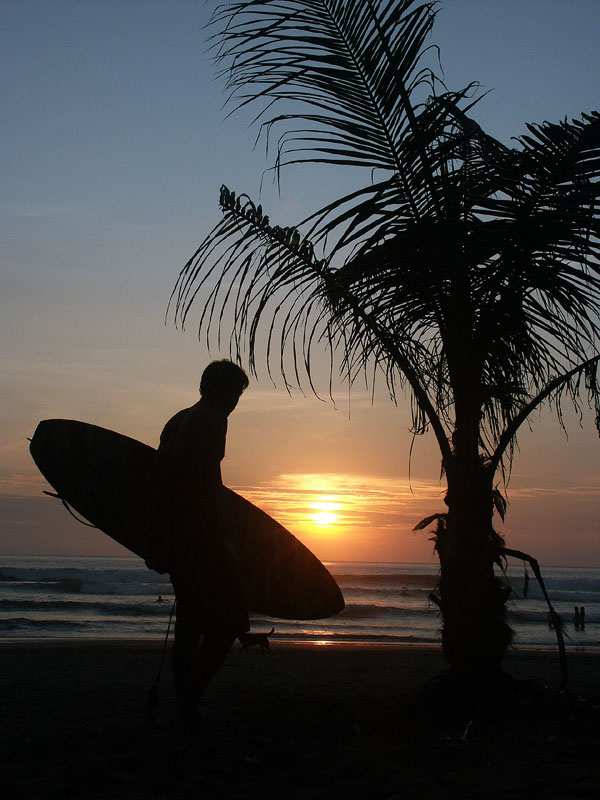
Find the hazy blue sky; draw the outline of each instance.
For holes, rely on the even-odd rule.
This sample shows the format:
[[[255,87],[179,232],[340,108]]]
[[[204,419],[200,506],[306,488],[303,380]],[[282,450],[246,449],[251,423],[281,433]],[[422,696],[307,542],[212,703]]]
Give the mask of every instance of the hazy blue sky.
[[[222,89],[206,51],[204,26],[215,3],[186,0],[4,0],[0,5],[0,81],[3,112],[0,203],[1,257],[2,417],[0,421],[0,552],[107,552],[108,539],[76,528],[44,497],[25,442],[39,419],[57,416],[84,419],[156,444],[163,422],[176,410],[195,401],[199,374],[208,357],[192,326],[184,334],[163,323],[166,303],[179,270],[218,217],[217,200],[221,182],[258,198],[262,172],[268,164],[245,117],[224,118]],[[413,494],[407,487],[409,406],[395,408],[381,395],[373,408],[359,389],[353,396],[351,419],[342,393],[337,407],[271,387],[263,371],[232,418],[224,474],[228,484],[244,488],[273,511],[276,500],[290,526],[305,513],[292,489],[304,480],[315,488],[315,496],[354,493],[380,504],[373,518],[347,508],[346,529],[306,529],[305,538],[323,558],[430,559],[431,543],[407,531],[420,517],[441,507],[438,460],[433,442],[419,442],[413,464]],[[598,108],[600,7],[598,0],[448,0],[442,6],[431,42],[440,45],[447,86],[457,89],[476,79],[493,91],[473,113],[486,130],[505,141],[525,131],[525,121],[557,120]],[[509,493],[511,504],[505,529],[513,546],[531,550],[550,563],[600,563],[598,520],[600,513],[599,441],[588,416],[583,432],[575,426],[568,442],[546,414],[535,436],[524,434]],[[288,172],[280,199],[266,179],[261,198],[272,219],[287,223],[302,218],[348,182],[341,174]]]

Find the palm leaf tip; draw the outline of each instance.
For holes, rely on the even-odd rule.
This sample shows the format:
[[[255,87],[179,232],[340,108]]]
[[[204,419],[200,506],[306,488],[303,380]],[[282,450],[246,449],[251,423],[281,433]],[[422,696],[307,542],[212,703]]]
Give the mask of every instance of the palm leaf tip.
[[[413,531],[423,530],[433,523],[434,521],[439,520],[445,518],[446,514],[444,513],[436,513],[422,519],[418,524],[414,526]]]

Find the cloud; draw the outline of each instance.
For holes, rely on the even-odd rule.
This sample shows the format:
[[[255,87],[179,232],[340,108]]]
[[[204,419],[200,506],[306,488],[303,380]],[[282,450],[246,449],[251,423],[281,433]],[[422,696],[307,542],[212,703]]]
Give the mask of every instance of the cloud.
[[[579,485],[567,487],[528,487],[510,488],[508,494],[510,499],[534,499],[546,497],[567,497],[593,500],[600,497],[600,486],[583,485]]]
[[[410,531],[423,515],[439,509],[443,500],[444,490],[439,483],[422,481],[410,482],[406,479],[332,473],[304,473],[300,474],[282,474],[273,480],[259,484],[233,487],[238,492],[276,518],[284,525],[294,530],[314,529],[314,502],[319,500],[328,502],[335,507],[336,520],[331,527],[338,531],[379,530]]]
[[[48,484],[42,476],[22,474],[11,474],[7,475],[0,475],[0,496],[21,497],[39,497],[45,489],[48,489]]]

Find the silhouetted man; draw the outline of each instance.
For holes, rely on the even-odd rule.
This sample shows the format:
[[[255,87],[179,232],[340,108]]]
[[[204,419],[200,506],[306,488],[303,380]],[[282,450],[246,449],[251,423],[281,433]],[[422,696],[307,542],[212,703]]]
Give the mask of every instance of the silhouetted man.
[[[224,458],[228,416],[235,408],[242,393],[248,386],[247,374],[231,361],[214,361],[204,370],[200,385],[201,399],[195,405],[179,412],[167,422],[161,434],[159,447],[167,542],[160,545],[159,560],[170,574],[176,597],[176,618],[172,665],[180,719],[185,722],[196,718],[202,692],[221,664],[238,634],[249,630],[248,613],[243,594],[235,552],[228,538],[227,514],[224,506],[220,462]]]

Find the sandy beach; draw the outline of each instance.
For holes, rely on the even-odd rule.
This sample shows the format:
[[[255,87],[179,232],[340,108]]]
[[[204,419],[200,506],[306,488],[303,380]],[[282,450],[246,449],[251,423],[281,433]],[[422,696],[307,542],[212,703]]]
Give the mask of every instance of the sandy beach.
[[[421,699],[420,690],[445,667],[439,650],[415,647],[290,645],[273,642],[270,655],[253,650],[243,655],[236,645],[207,693],[202,709],[203,725],[191,734],[173,726],[173,696],[167,662],[161,684],[158,725],[152,726],[145,715],[145,701],[160,663],[161,645],[156,642],[45,642],[1,644],[0,681],[2,688],[2,786],[6,797],[33,798],[75,797],[96,798],[269,798],[524,798],[540,796],[562,799],[597,796],[597,760],[600,749],[600,711],[583,698],[599,698],[598,654],[576,653],[570,657],[571,691],[567,698],[552,694],[539,703],[524,699],[491,718],[474,721],[466,731],[453,730]],[[537,652],[511,653],[506,665],[511,674],[555,687],[559,678],[556,654]]]

